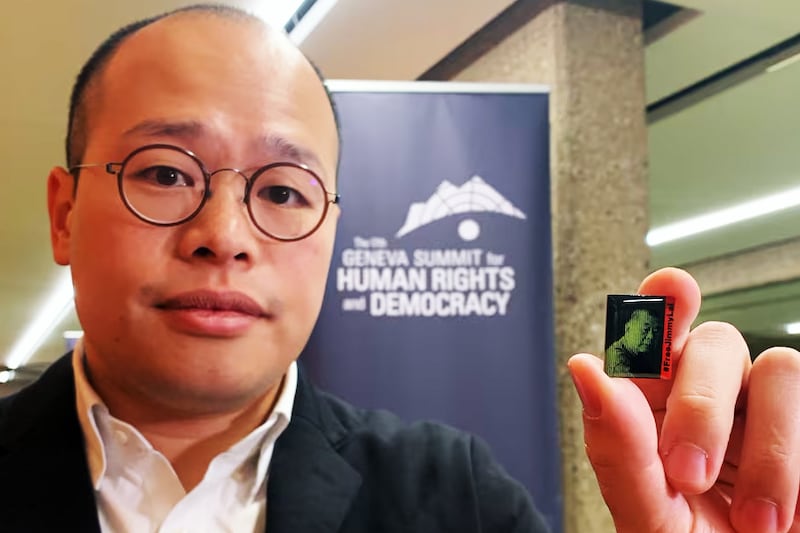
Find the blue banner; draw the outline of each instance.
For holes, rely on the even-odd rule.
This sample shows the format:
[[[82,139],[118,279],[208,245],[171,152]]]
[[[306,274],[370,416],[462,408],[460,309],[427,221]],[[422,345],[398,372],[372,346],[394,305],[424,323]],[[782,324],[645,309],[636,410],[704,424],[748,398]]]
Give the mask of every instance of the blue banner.
[[[530,490],[536,504],[555,532],[561,530],[560,462],[554,361],[550,210],[548,93],[538,88],[429,83],[331,85],[342,123],[343,152],[337,188],[342,196],[342,214],[322,313],[303,359],[316,384],[362,407],[389,409],[407,420],[436,419],[479,435],[489,443],[498,461]]]

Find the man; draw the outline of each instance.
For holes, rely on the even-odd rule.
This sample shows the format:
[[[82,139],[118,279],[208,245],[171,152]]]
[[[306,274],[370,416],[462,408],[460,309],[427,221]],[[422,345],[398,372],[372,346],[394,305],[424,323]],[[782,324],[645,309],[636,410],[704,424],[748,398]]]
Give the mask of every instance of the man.
[[[655,376],[660,376],[660,354],[656,353],[656,357],[651,357],[651,351],[659,330],[659,323],[655,316],[650,312],[644,309],[635,309],[625,324],[623,336],[608,347],[606,351],[606,371],[613,376],[632,375],[642,376],[647,374]]]
[[[386,414],[362,412],[314,389],[295,365],[320,308],[338,211],[335,201],[338,141],[333,111],[313,68],[284,37],[238,12],[202,7],[133,26],[101,47],[79,77],[71,110],[68,169],[53,168],[47,183],[54,258],[72,268],[77,310],[86,335],[72,355],[55,363],[38,382],[0,405],[0,529],[5,532],[72,531],[292,531],[532,532],[544,530],[527,497],[489,458],[483,445],[457,432],[430,425],[405,426]],[[777,380],[789,406],[800,400],[800,356],[787,350],[768,351],[751,368],[740,336],[730,327],[712,324],[688,331],[699,306],[699,290],[687,274],[667,269],[647,278],[639,291],[676,297],[676,377],[673,382],[613,380],[603,375],[599,359],[579,354],[569,364],[585,408],[587,448],[620,531],[786,531],[793,517],[799,476],[800,421],[777,400],[771,382]],[[719,473],[730,438],[730,463]]]
[[[407,426],[388,414],[363,412],[315,390],[295,364],[319,313],[332,252],[337,218],[336,173],[339,147],[334,113],[325,90],[313,67],[282,33],[237,10],[206,5],[126,27],[102,45],[80,73],[73,93],[67,148],[68,169],[53,168],[47,183],[53,255],[59,264],[72,266],[76,309],[86,335],[70,356],[55,363],[36,384],[0,404],[0,526],[2,532],[100,531],[359,532],[396,531],[545,531],[523,488],[491,460],[484,445],[454,430],[423,424]]]

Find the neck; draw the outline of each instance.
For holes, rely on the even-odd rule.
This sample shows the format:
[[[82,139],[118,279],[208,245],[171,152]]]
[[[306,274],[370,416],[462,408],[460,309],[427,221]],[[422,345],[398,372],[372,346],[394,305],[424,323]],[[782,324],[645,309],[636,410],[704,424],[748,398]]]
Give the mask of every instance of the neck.
[[[201,481],[214,457],[225,451],[248,435],[251,431],[264,422],[271,412],[281,387],[277,386],[264,396],[245,408],[236,412],[218,413],[213,415],[193,418],[179,418],[145,421],[135,425],[148,441],[168,459],[187,492]]]
[[[153,396],[136,391],[131,391],[99,379],[94,379],[84,360],[84,368],[90,383],[115,418],[122,420],[136,427],[154,448],[163,454],[171,464],[187,493],[202,480],[212,459],[238,442],[266,420],[271,412],[283,386],[284,378],[261,394],[247,401],[226,403],[223,409],[197,411],[176,407],[176,403],[160,402]]]

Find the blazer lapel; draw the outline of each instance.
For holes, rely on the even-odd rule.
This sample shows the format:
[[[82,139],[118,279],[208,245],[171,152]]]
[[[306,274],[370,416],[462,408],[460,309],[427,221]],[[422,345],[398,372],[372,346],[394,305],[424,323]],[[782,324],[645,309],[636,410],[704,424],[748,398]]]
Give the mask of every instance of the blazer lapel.
[[[3,531],[58,531],[66,528],[87,533],[100,532],[94,496],[85,455],[82,436],[75,408],[75,395],[70,356],[67,355],[52,365],[38,381],[19,393],[10,405],[0,432],[0,473],[4,481],[0,484],[0,514],[3,518]]]
[[[0,428],[0,511],[3,532],[59,531],[66,528],[84,533],[100,533],[96,506],[80,428],[75,409],[75,395],[70,358],[69,354],[52,365],[39,381],[20,393],[9,407]],[[271,464],[267,489],[267,532],[272,533],[333,533],[339,530],[361,485],[361,476],[338,454],[336,446],[347,434],[301,371],[291,424],[277,441]]]
[[[361,475],[336,452],[336,444],[347,434],[319,398],[305,376],[300,371],[294,409],[290,425],[277,441],[271,464],[267,489],[267,533],[332,533],[338,531],[361,484]]]

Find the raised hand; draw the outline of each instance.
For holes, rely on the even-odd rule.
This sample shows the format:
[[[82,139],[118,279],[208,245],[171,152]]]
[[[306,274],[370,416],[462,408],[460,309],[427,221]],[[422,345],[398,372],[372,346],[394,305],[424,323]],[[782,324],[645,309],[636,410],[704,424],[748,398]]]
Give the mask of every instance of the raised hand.
[[[800,533],[800,521],[796,515],[800,477],[800,352],[787,348],[773,348],[763,353],[751,364],[748,349],[740,333],[729,324],[710,322],[689,330],[700,308],[700,291],[694,279],[684,271],[669,268],[658,271],[644,280],[638,294],[673,295],[676,301],[673,341],[675,368],[672,380],[609,378],[603,371],[602,360],[587,354],[573,355],[568,365],[584,407],[584,434],[587,453],[619,533],[761,532],[790,531]]]

